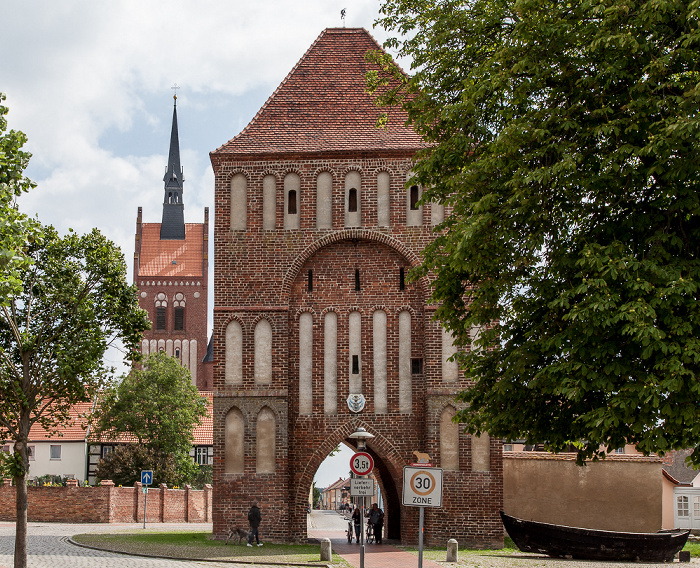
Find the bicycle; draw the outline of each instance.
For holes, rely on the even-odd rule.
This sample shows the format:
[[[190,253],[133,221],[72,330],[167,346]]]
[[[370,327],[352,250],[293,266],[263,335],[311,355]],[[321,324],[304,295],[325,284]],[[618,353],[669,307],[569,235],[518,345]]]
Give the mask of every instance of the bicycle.
[[[370,523],[368,521],[367,525],[365,543],[369,544],[374,542],[374,526]]]

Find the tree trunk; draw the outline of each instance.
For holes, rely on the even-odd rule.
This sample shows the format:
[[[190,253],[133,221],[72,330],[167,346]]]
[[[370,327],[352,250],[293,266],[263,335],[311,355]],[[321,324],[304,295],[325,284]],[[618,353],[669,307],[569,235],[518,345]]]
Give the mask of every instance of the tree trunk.
[[[27,496],[27,481],[28,469],[26,466],[28,463],[28,451],[26,443],[20,442],[15,443],[15,454],[20,453],[22,465],[21,472],[17,472],[14,477],[14,482],[16,493],[16,530],[15,539],[14,568],[27,568],[27,511],[28,507]]]

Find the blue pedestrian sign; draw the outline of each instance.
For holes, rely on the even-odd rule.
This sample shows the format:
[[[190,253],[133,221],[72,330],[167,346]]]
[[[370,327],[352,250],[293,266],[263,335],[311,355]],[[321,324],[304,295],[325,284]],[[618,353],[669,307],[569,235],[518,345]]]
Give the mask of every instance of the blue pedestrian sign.
[[[142,485],[151,485],[153,481],[153,471],[151,470],[142,470],[141,473],[141,481]]]

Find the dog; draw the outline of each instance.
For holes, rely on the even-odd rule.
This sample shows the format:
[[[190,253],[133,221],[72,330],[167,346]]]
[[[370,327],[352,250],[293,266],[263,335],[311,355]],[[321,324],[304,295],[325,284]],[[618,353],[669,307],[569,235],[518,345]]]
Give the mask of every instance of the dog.
[[[414,450],[413,455],[416,456],[418,464],[419,463],[430,463],[430,456],[426,453],[419,452]]]
[[[245,540],[247,540],[249,535],[248,531],[245,530],[236,526],[234,526],[229,530],[227,538],[225,542],[226,546],[232,538],[238,542],[235,543],[240,544]]]

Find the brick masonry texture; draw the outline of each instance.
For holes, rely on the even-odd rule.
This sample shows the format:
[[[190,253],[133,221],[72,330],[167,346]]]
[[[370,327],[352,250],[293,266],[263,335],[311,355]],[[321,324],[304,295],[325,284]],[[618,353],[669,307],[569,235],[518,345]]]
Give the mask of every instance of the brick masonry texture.
[[[215,538],[225,538],[229,525],[247,525],[246,515],[252,500],[259,500],[263,516],[261,537],[273,541],[303,541],[307,538],[306,505],[313,478],[322,461],[339,443],[350,443],[349,435],[361,426],[375,436],[368,444],[385,502],[385,536],[408,543],[417,543],[419,509],[401,505],[403,467],[413,462],[415,450],[429,453],[435,466],[440,466],[440,417],[447,404],[457,409],[455,394],[468,386],[462,374],[456,382],[443,382],[441,360],[442,332],[429,301],[429,280],[409,281],[400,291],[399,272],[419,265],[421,251],[434,237],[430,204],[422,205],[423,225],[407,227],[407,181],[415,153],[423,145],[401,121],[392,123],[392,135],[378,141],[365,116],[377,108],[355,104],[367,94],[352,91],[361,88],[343,75],[334,83],[332,73],[365,75],[365,49],[378,47],[365,30],[325,30],[246,130],[211,155],[215,176],[214,374],[214,491],[213,522]],[[426,511],[426,545],[443,544],[446,538],[456,538],[462,545],[502,546],[503,530],[498,512],[502,507],[503,464],[500,440],[491,440],[488,472],[472,472],[470,435],[459,433],[459,471],[444,471],[443,508]],[[399,312],[411,312],[411,358],[424,360],[422,372],[411,376],[412,412],[399,411]],[[387,413],[375,413],[372,314],[380,308],[387,315]],[[367,401],[363,412],[351,413],[346,403],[349,391],[348,313],[360,312],[362,392]],[[312,373],[312,414],[299,413],[299,316],[306,311],[313,316]],[[324,314],[331,310],[337,313],[337,414],[324,414]],[[275,473],[256,474],[256,419],[263,406],[271,409],[276,419]],[[232,407],[240,410],[244,418],[244,473],[225,473],[225,419]],[[272,326],[272,383],[264,386],[254,382],[254,328],[259,319],[266,318]],[[227,384],[225,374],[225,340],[227,324],[235,319],[242,326],[243,384]],[[321,171],[332,174],[332,229],[316,229],[316,182]],[[345,228],[345,177],[348,171],[359,171],[361,227]],[[289,172],[299,175],[299,229],[284,230],[284,178]],[[246,208],[246,230],[231,230],[231,178],[240,172],[246,176],[246,203],[234,205]],[[271,175],[276,179],[276,229],[263,230],[263,177]],[[378,173],[390,174],[390,226],[378,227]],[[318,117],[328,115],[319,144],[309,143],[319,131]],[[364,127],[347,136],[354,112]],[[309,111],[305,114],[292,107],[296,99]],[[360,291],[355,291],[355,270],[360,274]],[[309,270],[314,283],[311,291],[308,285]],[[343,88],[331,92],[335,83]]]
[[[28,521],[35,522],[97,523],[143,522],[144,500],[141,484],[137,483],[134,487],[116,487],[108,480],[98,487],[28,487]],[[207,485],[203,490],[194,490],[187,486],[183,489],[169,489],[164,485],[148,490],[146,521],[154,523],[163,522],[212,522],[212,487]],[[15,521],[15,488],[8,483],[0,486],[0,521]]]

